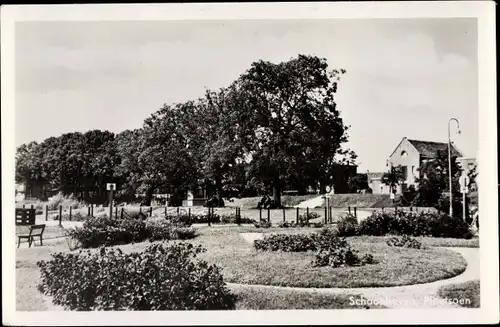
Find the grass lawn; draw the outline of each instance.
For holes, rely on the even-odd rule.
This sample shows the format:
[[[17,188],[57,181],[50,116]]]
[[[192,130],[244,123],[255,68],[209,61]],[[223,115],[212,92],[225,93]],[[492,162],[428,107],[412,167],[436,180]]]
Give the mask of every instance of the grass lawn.
[[[360,254],[369,253],[380,263],[358,267],[340,267],[335,269],[328,267],[314,267],[311,263],[314,258],[314,253],[295,253],[256,251],[253,246],[240,236],[238,232],[256,232],[260,230],[250,227],[233,227],[231,228],[199,228],[200,236],[189,241],[195,245],[201,245],[208,250],[201,257],[211,263],[221,267],[225,281],[233,283],[322,288],[329,287],[375,287],[407,285],[430,282],[455,276],[463,272],[466,267],[466,262],[460,254],[442,249],[430,248],[422,250],[388,247],[383,240],[379,242],[367,242],[362,239],[352,238],[348,240],[355,249],[359,250]],[[149,242],[120,246],[124,252],[140,251],[147,246]],[[285,233],[311,232],[315,229],[283,229],[273,228],[265,231]]]
[[[480,308],[480,284],[479,280],[475,280],[458,284],[454,284],[445,286],[440,289],[438,293],[440,297],[448,299],[464,307],[471,308]]]
[[[414,237],[418,240],[424,245],[430,247],[460,247],[479,248],[479,238],[466,239],[450,238],[446,238],[426,237],[420,236],[422,237]],[[377,237],[373,236],[353,236],[355,237],[350,237],[350,239],[357,242],[370,243],[385,243],[386,239],[392,236]]]
[[[204,246],[208,251],[200,256],[209,262],[222,268],[222,272],[225,282],[304,287],[368,287],[406,285],[433,281],[454,276],[465,270],[466,262],[459,254],[442,249],[430,248],[423,250],[396,248],[387,246],[383,237],[354,237],[348,238],[349,243],[362,254],[370,252],[379,263],[360,267],[342,267],[338,268],[314,267],[310,264],[314,257],[314,253],[292,253],[256,251],[253,246],[238,234],[242,232],[287,233],[301,233],[319,231],[314,228],[296,228],[282,229],[278,228],[258,229],[252,226],[242,227],[226,227],[198,228],[200,235],[189,242]],[[238,296],[237,309],[315,309],[352,308],[351,294],[329,295],[318,293],[311,294],[271,289],[253,289],[243,286],[233,290]],[[65,239],[57,242],[30,248],[22,247],[16,250],[16,308],[21,311],[48,310],[45,298],[36,288],[39,281],[39,269],[36,265],[37,260],[50,260],[52,253],[69,250]],[[125,252],[142,251],[151,242],[147,241],[140,243],[119,246]],[[441,242],[436,239],[427,238],[428,245]]]
[[[380,305],[362,305],[362,300],[366,300],[362,296],[355,294],[324,294],[317,292],[312,293],[273,289],[260,289],[240,287],[236,289],[232,289],[233,294],[237,295],[236,310],[289,310],[293,309],[297,310],[318,309],[366,309],[385,308]]]
[[[43,311],[48,309],[45,300],[45,296],[36,289],[39,282],[40,272],[36,264],[37,261],[42,260],[47,260],[51,259],[51,253],[66,251],[69,251],[65,241],[61,240],[62,241],[54,243],[28,248],[27,246],[16,249],[16,310],[21,311]]]

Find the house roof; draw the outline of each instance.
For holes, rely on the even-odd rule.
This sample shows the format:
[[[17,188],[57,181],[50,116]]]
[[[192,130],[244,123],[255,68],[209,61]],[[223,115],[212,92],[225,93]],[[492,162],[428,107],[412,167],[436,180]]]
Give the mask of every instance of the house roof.
[[[423,158],[435,158],[438,151],[445,151],[447,154],[448,148],[448,143],[427,141],[413,140],[407,139],[416,149],[420,154]],[[452,156],[462,157],[463,155],[456,147],[452,142],[452,149],[451,147]]]

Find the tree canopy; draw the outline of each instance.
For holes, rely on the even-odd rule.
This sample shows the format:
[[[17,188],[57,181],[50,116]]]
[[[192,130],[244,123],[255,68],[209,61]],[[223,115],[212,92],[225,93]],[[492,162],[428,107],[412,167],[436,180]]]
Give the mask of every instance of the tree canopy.
[[[69,133],[47,139],[41,143],[29,143],[18,148],[16,159],[16,181],[28,183],[48,183],[52,188],[84,198],[105,199],[104,188],[106,182],[114,181],[119,184],[118,198],[131,199],[137,193],[145,194],[146,202],[150,202],[153,194],[158,191],[170,193],[179,204],[185,192],[201,187],[223,196],[252,193],[257,194],[273,191],[275,203],[280,204],[282,189],[289,188],[304,190],[310,187],[324,189],[331,182],[335,165],[353,162],[357,157],[352,150],[342,147],[348,140],[347,127],[340,115],[334,98],[341,76],[347,72],[343,69],[329,70],[326,60],[315,56],[300,55],[285,62],[275,63],[260,60],[254,63],[231,84],[216,91],[208,90],[199,98],[181,103],[167,104],[144,120],[142,128],[122,132],[116,135],[110,132],[95,130],[84,133]]]

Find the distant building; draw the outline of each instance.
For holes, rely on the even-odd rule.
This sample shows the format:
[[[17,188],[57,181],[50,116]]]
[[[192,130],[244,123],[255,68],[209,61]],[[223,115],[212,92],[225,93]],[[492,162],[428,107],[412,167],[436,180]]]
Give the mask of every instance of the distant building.
[[[439,150],[448,153],[448,143],[413,140],[404,137],[389,157],[388,164],[388,170],[392,167],[402,166],[404,178],[404,182],[397,188],[396,193],[401,193],[407,190],[411,186],[418,187],[417,179],[420,178],[419,169],[423,163],[435,159]],[[381,183],[381,178],[384,173],[371,173],[368,177],[368,182],[374,193],[382,194],[386,194],[390,193],[390,189]],[[463,157],[462,152],[455,147],[452,143],[451,151],[453,156],[458,157]]]
[[[380,172],[377,172],[373,173],[367,172],[367,176],[368,184],[369,188],[371,189],[373,194],[389,194],[390,192],[390,187],[387,185],[383,184],[381,180],[384,173]]]

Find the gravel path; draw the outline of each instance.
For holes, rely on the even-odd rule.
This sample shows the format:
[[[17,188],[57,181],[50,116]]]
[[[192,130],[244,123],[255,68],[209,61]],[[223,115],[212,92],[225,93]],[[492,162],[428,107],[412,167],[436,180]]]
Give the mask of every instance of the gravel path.
[[[358,294],[369,300],[376,301],[389,308],[456,308],[461,306],[444,300],[438,297],[437,292],[442,286],[474,280],[480,279],[479,266],[479,248],[440,247],[447,250],[458,252],[463,256],[467,263],[467,268],[463,273],[454,277],[429,283],[403,286],[370,288],[305,288],[287,287],[264,285],[251,285],[231,283],[227,283],[229,287],[234,289],[241,288],[276,289],[314,293],[343,294]],[[264,237],[262,233],[241,233],[240,235],[247,241],[253,244],[254,240]]]

